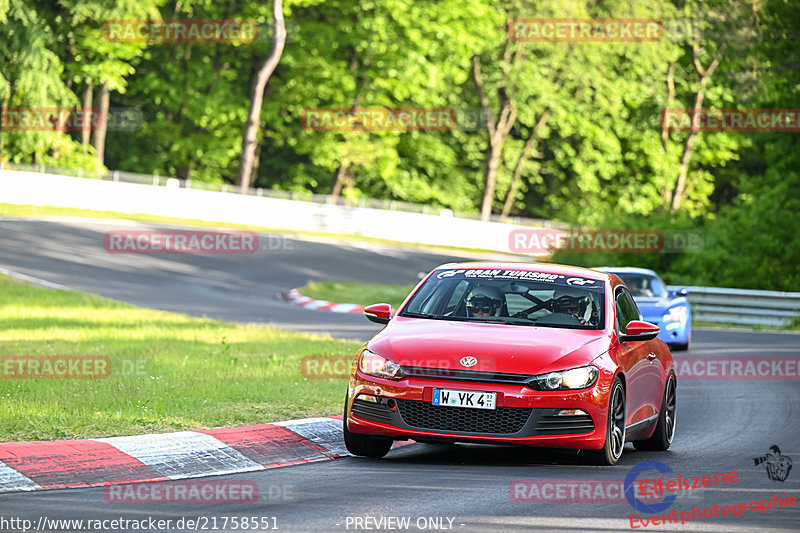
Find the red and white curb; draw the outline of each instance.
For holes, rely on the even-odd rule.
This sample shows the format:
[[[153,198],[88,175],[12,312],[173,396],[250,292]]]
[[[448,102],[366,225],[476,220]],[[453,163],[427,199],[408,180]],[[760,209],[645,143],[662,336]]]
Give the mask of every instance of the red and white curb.
[[[317,300],[303,295],[299,293],[298,289],[292,289],[284,295],[285,300],[300,306],[310,309],[335,312],[340,313],[363,313],[365,307],[355,304],[330,302],[323,300]]]
[[[347,456],[342,437],[342,416],[304,419],[240,427],[121,437],[73,440],[0,443],[0,493],[62,488],[86,487],[129,483],[173,480],[262,470]]]

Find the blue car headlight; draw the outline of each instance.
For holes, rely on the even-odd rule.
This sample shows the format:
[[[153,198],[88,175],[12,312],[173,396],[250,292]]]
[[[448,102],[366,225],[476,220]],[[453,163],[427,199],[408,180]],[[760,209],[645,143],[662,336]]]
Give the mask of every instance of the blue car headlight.
[[[666,322],[675,322],[686,323],[688,316],[688,310],[686,306],[677,306],[669,309],[668,313],[663,316],[663,320]]]

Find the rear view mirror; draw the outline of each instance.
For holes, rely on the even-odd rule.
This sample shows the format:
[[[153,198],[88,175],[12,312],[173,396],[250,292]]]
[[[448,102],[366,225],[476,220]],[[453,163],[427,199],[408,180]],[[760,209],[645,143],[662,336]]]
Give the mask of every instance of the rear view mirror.
[[[520,283],[512,282],[505,286],[503,290],[507,293],[520,294],[525,294],[531,289],[526,285]]]
[[[647,322],[635,320],[628,323],[626,327],[626,333],[620,335],[620,339],[622,342],[651,340],[657,337],[660,330],[658,326]]]
[[[686,288],[679,288],[681,289],[677,289],[671,290],[669,291],[671,298],[681,297],[685,297],[689,294],[689,290]]]
[[[376,323],[385,324],[389,322],[392,314],[392,309],[390,304],[384,303],[379,303],[368,306],[364,309],[364,313],[368,320]]]

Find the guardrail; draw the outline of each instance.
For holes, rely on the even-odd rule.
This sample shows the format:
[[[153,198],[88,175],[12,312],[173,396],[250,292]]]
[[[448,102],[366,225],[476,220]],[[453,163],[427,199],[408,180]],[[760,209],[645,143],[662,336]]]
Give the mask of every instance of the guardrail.
[[[243,194],[241,187],[232,185],[209,183],[193,180],[115,170],[106,172],[97,172],[29,164],[13,163],[0,160],[0,171],[12,170],[118,182],[157,186],[172,186],[184,189],[202,190],[233,194]],[[480,220],[480,214],[433,208],[425,204],[415,204],[401,201],[364,198],[352,200],[342,195],[335,199],[330,194],[314,194],[309,191],[303,192],[286,191],[256,187],[250,187],[245,195],[342,206],[366,208],[402,212],[450,216],[457,219]],[[492,213],[489,221],[514,225],[547,228],[567,229],[569,225],[557,221],[515,216],[504,217]]]
[[[177,179],[171,178],[162,186],[63,176],[45,173],[0,169],[0,202],[16,204],[74,208],[150,215],[291,230],[361,236],[410,243],[480,249],[509,253],[509,232],[529,227],[454,217],[452,212],[444,210],[437,215],[299,201],[262,196],[226,193],[180,187]]]
[[[757,290],[688,286],[688,298],[691,305],[693,318],[711,322],[746,325],[785,326],[800,318],[800,292],[780,292]],[[669,286],[668,289],[677,289],[684,286]]]

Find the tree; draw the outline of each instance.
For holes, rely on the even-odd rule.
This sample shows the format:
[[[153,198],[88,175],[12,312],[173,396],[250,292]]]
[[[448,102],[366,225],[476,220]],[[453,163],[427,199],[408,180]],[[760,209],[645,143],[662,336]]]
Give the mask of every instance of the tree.
[[[256,149],[256,137],[260,122],[264,91],[268,82],[279,62],[283,51],[286,39],[286,33],[281,0],[273,0],[273,25],[274,45],[271,53],[264,61],[251,82],[250,107],[242,141],[242,152],[239,164],[239,169],[236,182],[241,186],[242,192],[246,193],[250,185]]]

